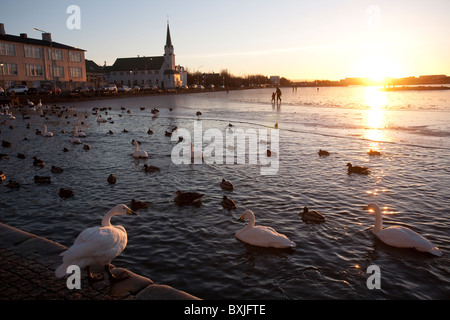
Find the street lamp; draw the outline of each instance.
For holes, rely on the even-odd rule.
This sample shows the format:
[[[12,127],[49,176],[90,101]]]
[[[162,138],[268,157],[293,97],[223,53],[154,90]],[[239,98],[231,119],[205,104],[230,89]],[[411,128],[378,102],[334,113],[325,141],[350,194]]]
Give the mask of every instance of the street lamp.
[[[53,55],[54,55],[52,41],[51,37],[49,41],[50,43],[50,50],[51,68],[51,74],[53,89],[53,94],[56,95],[56,84],[54,74],[54,62]],[[48,32],[41,30],[37,28],[33,28],[34,31],[36,31],[40,32],[44,34],[48,34]],[[45,55],[44,56],[45,58]]]

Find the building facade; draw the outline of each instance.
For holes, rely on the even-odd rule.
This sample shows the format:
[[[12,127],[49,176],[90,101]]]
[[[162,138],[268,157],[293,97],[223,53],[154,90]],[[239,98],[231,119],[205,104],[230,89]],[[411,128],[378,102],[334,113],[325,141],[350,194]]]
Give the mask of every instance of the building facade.
[[[163,56],[143,57],[118,58],[112,66],[106,67],[105,72],[105,81],[119,85],[126,85],[130,87],[135,86],[142,86],[157,87],[161,89],[172,89],[180,87],[187,86],[187,73],[184,67],[175,64],[175,59],[174,48],[171,39],[169,24],[168,23],[167,28],[166,42]]]
[[[42,40],[28,38],[27,34],[23,33],[18,36],[6,34],[4,25],[0,23],[0,87],[7,88],[17,85],[25,85],[29,87],[39,87],[43,85],[52,85],[64,90],[70,90],[76,87],[83,85],[86,80],[85,51],[81,49],[52,41],[50,33],[42,33]]]

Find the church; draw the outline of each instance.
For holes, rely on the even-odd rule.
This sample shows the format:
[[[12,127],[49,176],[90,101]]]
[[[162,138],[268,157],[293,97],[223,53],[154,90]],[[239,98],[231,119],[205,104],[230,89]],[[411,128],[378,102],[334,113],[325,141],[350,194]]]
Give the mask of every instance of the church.
[[[167,28],[166,43],[164,49],[164,56],[142,57],[118,58],[113,65],[105,68],[105,81],[119,85],[126,85],[130,87],[137,86],[148,86],[152,88],[165,89],[173,89],[187,86],[187,73],[184,67],[175,64],[175,55],[170,33],[169,22]]]

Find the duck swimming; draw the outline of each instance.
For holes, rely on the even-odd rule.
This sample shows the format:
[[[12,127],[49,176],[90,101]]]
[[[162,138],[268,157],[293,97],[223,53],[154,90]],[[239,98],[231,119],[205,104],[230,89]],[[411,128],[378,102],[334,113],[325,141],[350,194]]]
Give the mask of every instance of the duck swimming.
[[[143,170],[148,173],[156,172],[160,171],[160,168],[159,168],[155,166],[150,166],[146,164],[143,165]]]
[[[320,149],[318,153],[318,154],[320,157],[324,156],[328,156],[331,154],[327,151],[323,150]]]
[[[354,166],[350,163],[347,163],[348,170],[348,174],[354,173],[359,174],[369,174],[370,170],[370,169],[365,167],[359,166]]]
[[[228,198],[227,196],[223,196],[223,200],[221,201],[221,205],[226,209],[230,210],[235,209],[237,209],[237,205],[236,204],[233,200]]]
[[[107,182],[110,184],[115,184],[117,180],[115,176],[112,174],[110,174],[107,179]]]
[[[138,215],[125,205],[119,204],[109,211],[103,218],[100,227],[92,227],[84,230],[79,235],[72,246],[61,254],[63,258],[63,262],[56,270],[54,275],[58,278],[63,277],[66,273],[68,266],[72,265],[76,265],[82,268],[87,267],[88,276],[90,280],[98,280],[90,271],[90,266],[99,265],[103,265],[109,277],[110,281],[117,281],[125,279],[129,277],[126,271],[120,275],[114,275],[111,271],[110,266],[110,262],[120,254],[125,248],[127,244],[127,233],[124,227],[119,225],[111,225],[110,219],[117,215]]]
[[[51,172],[54,173],[62,173],[63,171],[64,170],[60,167],[52,166],[51,168]]]
[[[62,198],[69,198],[74,196],[74,194],[72,190],[68,189],[60,188],[58,195]]]
[[[383,228],[382,215],[380,207],[376,203],[371,203],[363,209],[368,210],[373,210],[375,214],[375,224],[372,231],[375,236],[383,242],[388,245],[400,248],[414,248],[419,251],[423,252],[427,252],[437,256],[442,256],[442,251],[428,240],[414,231],[406,227],[400,226],[391,226],[387,228]]]
[[[42,168],[45,166],[45,162],[44,161],[39,159],[35,156],[31,159],[33,159],[33,164],[34,166],[38,166]]]
[[[370,155],[381,155],[381,152],[373,150],[369,150],[368,153]]]
[[[304,220],[306,222],[313,222],[318,223],[325,222],[325,217],[318,212],[314,210],[310,210],[306,207],[305,206],[301,214],[302,216],[302,220]]]
[[[149,207],[148,203],[142,201],[138,201],[134,199],[132,199],[131,204],[130,206],[133,211],[136,211],[140,209],[145,209]]]
[[[40,184],[50,184],[51,182],[51,177],[47,176],[34,176],[34,179],[35,183]]]
[[[223,178],[221,184],[220,182],[220,187],[223,189],[231,191],[233,191],[234,187],[232,183],[231,182],[224,179]]]
[[[279,233],[270,227],[264,226],[255,226],[255,217],[254,213],[250,210],[246,210],[242,215],[239,220],[244,220],[246,217],[249,221],[249,224],[247,226],[236,232],[235,237],[240,240],[246,243],[256,246],[264,247],[283,248],[291,248],[296,247],[296,244],[284,235]]]
[[[175,192],[176,196],[175,196],[174,200],[177,204],[182,206],[185,205],[192,205],[197,206],[201,205],[201,198],[205,195],[195,192],[183,192],[179,190]]]

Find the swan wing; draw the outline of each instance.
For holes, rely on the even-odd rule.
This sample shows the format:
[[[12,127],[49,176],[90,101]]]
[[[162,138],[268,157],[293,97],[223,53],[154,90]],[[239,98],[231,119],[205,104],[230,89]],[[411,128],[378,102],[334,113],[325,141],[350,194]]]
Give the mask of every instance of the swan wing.
[[[294,247],[297,245],[290,240],[284,235],[279,233],[270,227],[262,226],[256,226],[241,233],[237,233],[236,236],[238,239],[249,244],[257,246],[266,247],[285,248]]]
[[[400,226],[393,226],[382,230],[377,233],[376,236],[385,243],[389,245],[401,248],[414,248],[422,252],[428,252],[440,256],[442,254],[439,249],[435,246],[428,240],[416,232],[408,228]]]
[[[66,251],[61,254],[63,257],[63,262],[66,264],[74,264],[83,267],[93,264],[104,264],[108,263],[118,255],[125,249],[127,242],[127,235],[125,229],[120,226],[111,226],[109,227],[95,227],[84,230],[77,238],[72,246]]]

